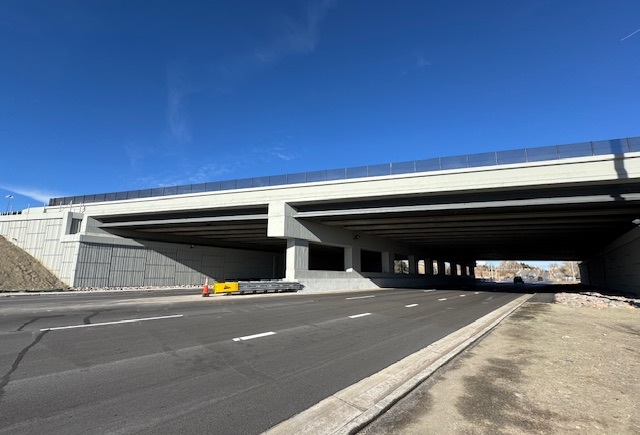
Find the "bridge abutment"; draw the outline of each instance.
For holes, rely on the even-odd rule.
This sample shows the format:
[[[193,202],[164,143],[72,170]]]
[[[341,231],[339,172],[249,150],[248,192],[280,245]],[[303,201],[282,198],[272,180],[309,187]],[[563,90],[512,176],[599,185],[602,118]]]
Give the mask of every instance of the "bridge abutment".
[[[596,256],[580,263],[581,282],[591,285],[610,291],[640,295],[640,227],[636,227],[610,244]]]

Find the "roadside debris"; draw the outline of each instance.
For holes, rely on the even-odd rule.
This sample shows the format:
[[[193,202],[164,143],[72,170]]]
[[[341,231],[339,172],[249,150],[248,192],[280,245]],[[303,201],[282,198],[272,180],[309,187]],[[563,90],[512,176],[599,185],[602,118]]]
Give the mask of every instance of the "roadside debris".
[[[554,302],[574,308],[578,308],[583,307],[603,309],[604,308],[627,308],[631,309],[636,308],[640,308],[640,297],[610,295],[606,295],[596,292],[583,292],[579,293],[556,293]]]

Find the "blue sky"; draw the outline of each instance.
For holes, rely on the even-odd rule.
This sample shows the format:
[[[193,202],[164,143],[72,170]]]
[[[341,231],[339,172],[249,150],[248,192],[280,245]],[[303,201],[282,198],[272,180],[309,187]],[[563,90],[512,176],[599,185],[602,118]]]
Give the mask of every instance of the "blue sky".
[[[157,2],[129,1],[57,1],[3,0],[0,4],[0,194],[2,211],[43,205],[47,198],[336,168],[640,135],[638,103],[640,99],[640,31],[640,2],[636,0],[402,1],[249,0]]]

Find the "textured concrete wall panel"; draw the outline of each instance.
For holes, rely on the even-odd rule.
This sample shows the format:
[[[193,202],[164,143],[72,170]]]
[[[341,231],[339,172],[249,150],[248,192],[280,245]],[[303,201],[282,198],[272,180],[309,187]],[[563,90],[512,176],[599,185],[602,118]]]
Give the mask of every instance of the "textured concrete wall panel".
[[[30,212],[21,215],[7,216],[0,217],[0,234],[34,257],[66,283],[71,285],[72,271],[74,266],[70,264],[72,260],[67,257],[66,264],[63,260],[63,245],[69,245],[61,243],[60,236],[60,229],[64,214],[53,212],[47,213],[30,210]]]
[[[581,272],[586,271],[584,282],[611,291],[626,293],[640,294],[640,228],[636,228],[618,239],[606,248],[603,254],[581,264]]]

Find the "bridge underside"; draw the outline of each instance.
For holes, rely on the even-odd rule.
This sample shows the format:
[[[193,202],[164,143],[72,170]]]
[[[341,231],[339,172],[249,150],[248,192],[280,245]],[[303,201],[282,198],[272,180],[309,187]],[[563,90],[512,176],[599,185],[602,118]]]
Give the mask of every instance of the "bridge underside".
[[[433,257],[453,258],[547,260],[582,260],[596,254],[611,241],[634,228],[632,221],[640,216],[640,189],[638,185],[611,184],[604,186],[575,186],[562,189],[504,190],[479,194],[475,192],[462,192],[455,195],[418,195],[399,198],[380,198],[357,201],[324,202],[316,203],[304,202],[292,203],[294,218],[302,222],[311,222],[352,232],[354,237],[375,236],[411,245]],[[234,209],[133,216],[101,217],[102,228],[119,235],[144,239],[278,252],[283,252],[287,240],[268,236],[268,207],[260,208]]]

